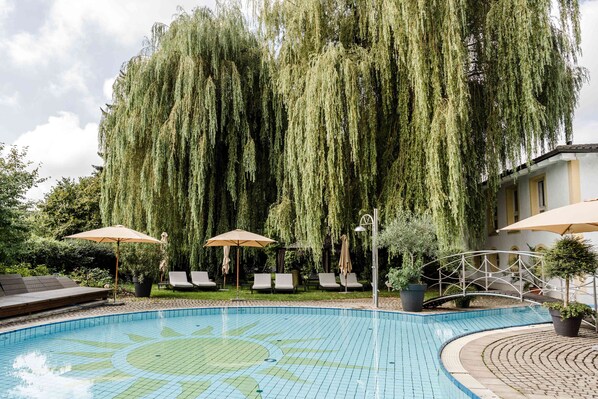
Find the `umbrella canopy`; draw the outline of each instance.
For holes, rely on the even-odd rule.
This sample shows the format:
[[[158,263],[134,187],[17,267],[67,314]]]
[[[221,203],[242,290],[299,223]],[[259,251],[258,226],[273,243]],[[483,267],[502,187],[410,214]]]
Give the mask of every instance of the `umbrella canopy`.
[[[560,235],[567,234],[572,234],[598,231],[598,199],[593,199],[557,208],[535,215],[523,220],[505,227],[499,230],[511,231],[516,230],[549,231]]]
[[[348,239],[346,235],[341,235],[341,249],[339,263],[339,269],[340,273],[344,276],[345,280],[345,293],[347,290],[347,278],[348,274],[352,271],[352,267],[349,250],[349,244]]]
[[[236,281],[237,296],[238,298],[239,286],[239,247],[243,246],[246,247],[264,247],[276,241],[266,237],[240,229],[236,229],[209,239],[204,246],[208,247],[213,246],[237,246],[236,275],[237,283]]]
[[[224,283],[223,285],[225,288],[226,284],[226,276],[229,272],[230,264],[229,252],[230,254],[230,245],[229,247],[228,245],[223,247],[223,254],[222,271],[224,278]]]
[[[205,246],[234,246],[257,247],[264,247],[276,241],[266,237],[239,229],[237,229],[214,237],[207,240]]]
[[[116,302],[116,297],[118,282],[119,245],[122,242],[151,243],[156,244],[160,244],[163,242],[152,237],[120,225],[117,225],[88,231],[64,237],[64,238],[75,239],[81,239],[98,242],[116,242],[117,244],[116,264],[115,275],[114,298]]]

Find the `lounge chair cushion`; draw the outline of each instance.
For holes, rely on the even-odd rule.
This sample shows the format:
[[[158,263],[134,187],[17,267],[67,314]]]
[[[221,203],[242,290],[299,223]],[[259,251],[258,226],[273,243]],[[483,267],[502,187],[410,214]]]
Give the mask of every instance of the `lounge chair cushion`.
[[[209,288],[214,288],[216,287],[216,283],[210,280],[207,271],[192,271],[191,274],[191,280],[192,284],[198,287]]]
[[[319,283],[320,287],[327,289],[339,289],[340,285],[336,282],[335,274],[333,273],[319,273],[318,275],[319,279]]]
[[[362,289],[363,288],[363,284],[362,284],[357,281],[356,274],[354,273],[348,273],[347,278],[346,284],[347,288],[358,288]],[[344,288],[345,284],[345,277],[341,274],[340,279],[341,284]]]
[[[27,293],[28,291],[24,282],[20,274],[7,274],[3,275],[0,275],[0,285],[1,285],[5,295],[10,296],[8,295],[13,295]]]
[[[293,278],[292,274],[288,273],[276,273],[275,278],[275,284],[274,289],[277,290],[295,290],[295,288],[293,284]]]
[[[252,290],[271,290],[272,288],[271,274],[269,273],[256,273],[254,276],[254,283],[252,287]]]
[[[186,273],[183,271],[170,271],[169,274],[169,284],[174,288],[194,288],[193,284],[189,283],[187,279]]]

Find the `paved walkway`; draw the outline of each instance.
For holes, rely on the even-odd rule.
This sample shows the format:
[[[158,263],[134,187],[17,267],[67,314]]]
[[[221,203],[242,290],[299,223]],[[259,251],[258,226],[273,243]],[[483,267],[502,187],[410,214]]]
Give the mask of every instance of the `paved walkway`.
[[[598,334],[592,329],[582,328],[579,337],[572,338],[557,336],[552,327],[544,325],[540,327],[522,327],[509,329],[498,332],[484,332],[465,337],[448,345],[443,352],[442,357],[447,369],[466,386],[482,398],[527,399],[554,398],[563,399],[583,399],[598,398]]]

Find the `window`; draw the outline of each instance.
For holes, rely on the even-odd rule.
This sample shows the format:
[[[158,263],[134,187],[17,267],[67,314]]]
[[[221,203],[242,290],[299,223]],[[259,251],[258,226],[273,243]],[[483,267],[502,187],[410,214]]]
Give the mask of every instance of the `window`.
[[[540,214],[546,210],[545,191],[545,183],[544,179],[542,179],[537,181],[538,199],[538,208]]]
[[[518,222],[520,218],[520,211],[518,191],[517,185],[506,189],[506,199],[507,221],[508,225]]]
[[[547,205],[546,182],[545,175],[541,175],[530,179],[530,195],[531,215],[535,215],[543,212],[547,210]]]

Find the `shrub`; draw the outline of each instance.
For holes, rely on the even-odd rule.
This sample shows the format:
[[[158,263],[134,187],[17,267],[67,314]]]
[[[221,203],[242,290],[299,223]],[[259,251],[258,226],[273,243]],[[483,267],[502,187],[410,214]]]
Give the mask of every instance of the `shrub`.
[[[70,273],[70,278],[78,282],[80,285],[92,287],[103,287],[112,283],[112,277],[108,271],[103,269],[97,268],[77,268]]]

